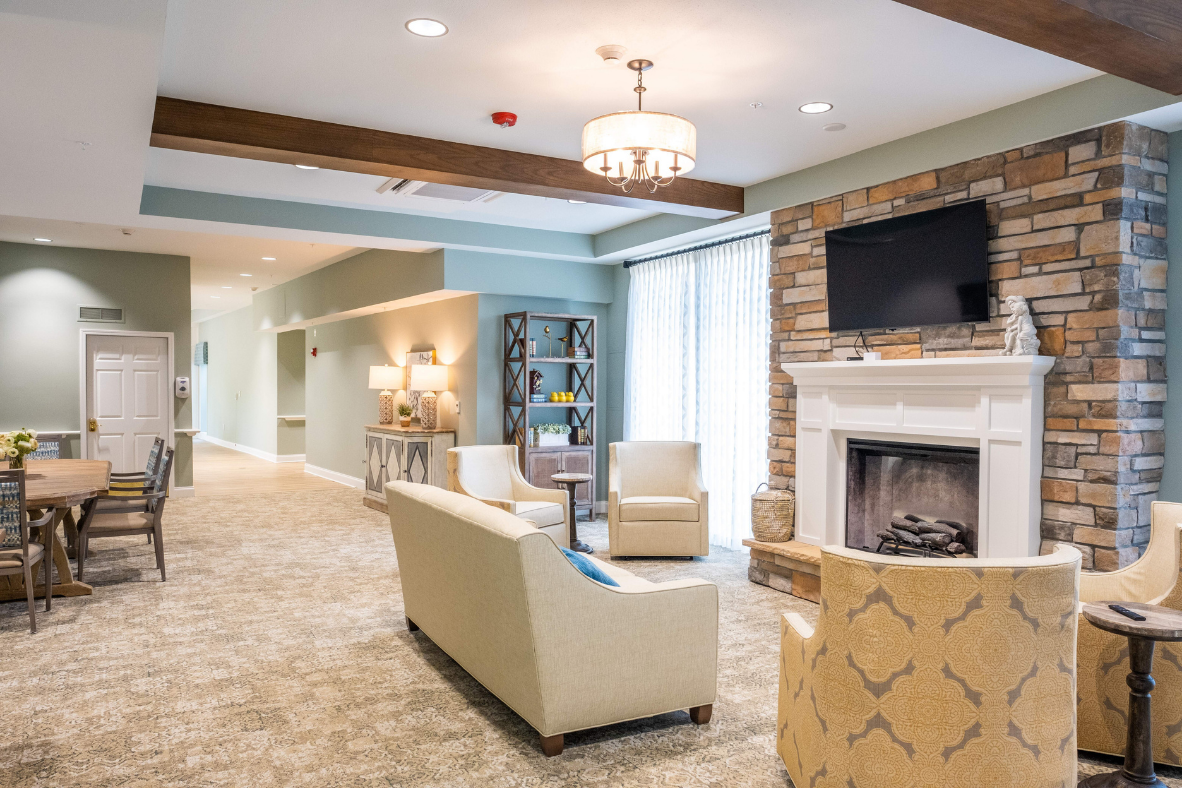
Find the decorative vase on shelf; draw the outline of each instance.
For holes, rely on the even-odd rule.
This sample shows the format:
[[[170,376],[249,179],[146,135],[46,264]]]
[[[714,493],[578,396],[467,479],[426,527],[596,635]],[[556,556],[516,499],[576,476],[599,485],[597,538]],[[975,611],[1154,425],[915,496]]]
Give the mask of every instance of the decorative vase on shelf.
[[[12,470],[20,469],[24,468],[25,455],[19,453],[18,455],[9,457],[9,469]]]

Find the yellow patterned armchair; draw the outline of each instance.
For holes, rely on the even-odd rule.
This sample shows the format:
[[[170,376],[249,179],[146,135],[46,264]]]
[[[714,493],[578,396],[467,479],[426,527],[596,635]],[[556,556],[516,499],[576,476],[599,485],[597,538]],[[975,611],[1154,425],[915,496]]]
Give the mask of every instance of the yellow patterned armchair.
[[[1078,656],[1078,746],[1081,750],[1123,755],[1126,743],[1129,659],[1127,639],[1100,630],[1081,618],[1079,625]],[[1149,603],[1182,610],[1182,586],[1177,582],[1182,561],[1182,504],[1158,501],[1152,504],[1150,542],[1141,558],[1123,569],[1105,573],[1083,573],[1080,582],[1080,602],[1111,600]],[[1155,761],[1182,767],[1182,643],[1159,643],[1156,647],[1152,674],[1156,682],[1153,698],[1152,719]]]
[[[796,614],[783,616],[777,747],[796,788],[1075,788],[1077,777],[1075,726],[1075,675],[1076,603],[1081,556],[1074,548],[1060,547],[1053,556],[1006,561],[909,559],[832,547],[822,550],[820,616],[815,630]]]

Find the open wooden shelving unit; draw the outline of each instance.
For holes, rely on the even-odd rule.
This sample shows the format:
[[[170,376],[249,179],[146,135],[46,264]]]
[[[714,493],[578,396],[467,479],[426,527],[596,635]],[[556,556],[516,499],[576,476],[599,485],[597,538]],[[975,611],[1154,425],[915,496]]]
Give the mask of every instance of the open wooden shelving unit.
[[[596,474],[597,444],[595,417],[597,390],[597,316],[532,312],[507,313],[504,317],[504,410],[503,443],[517,445],[522,474],[534,486],[554,489],[558,487],[549,477],[561,471]],[[575,439],[579,426],[587,430],[588,444],[529,447],[528,433],[535,411],[562,411],[562,421],[572,427],[571,440]],[[587,359],[528,355],[531,327],[536,324],[535,339],[542,334],[542,326],[548,325],[565,324],[568,330],[557,332],[572,338],[567,347],[585,346],[590,353]],[[565,366],[565,391],[573,391],[576,400],[570,403],[530,402],[530,372],[540,367],[544,374],[552,374]],[[595,479],[576,488],[576,512],[587,512],[593,519]],[[547,413],[545,422],[557,421],[552,413]],[[537,340],[538,350],[544,352],[544,340]]]

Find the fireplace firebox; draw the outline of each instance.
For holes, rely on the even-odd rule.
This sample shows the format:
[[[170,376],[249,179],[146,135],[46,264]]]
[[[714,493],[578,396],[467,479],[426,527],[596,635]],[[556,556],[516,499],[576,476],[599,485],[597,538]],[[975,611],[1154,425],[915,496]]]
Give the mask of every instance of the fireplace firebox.
[[[944,446],[849,439],[847,443],[847,505],[846,546],[857,549],[902,548],[908,552],[927,553],[945,556],[976,556],[978,547],[980,453],[975,447]]]

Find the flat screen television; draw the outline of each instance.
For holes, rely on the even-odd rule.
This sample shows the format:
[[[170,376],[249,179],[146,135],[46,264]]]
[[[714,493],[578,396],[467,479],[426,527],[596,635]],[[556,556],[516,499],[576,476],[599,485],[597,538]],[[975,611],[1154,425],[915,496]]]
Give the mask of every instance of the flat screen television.
[[[826,232],[827,280],[830,332],[880,329],[988,321],[988,245],[985,201],[979,200]]]

